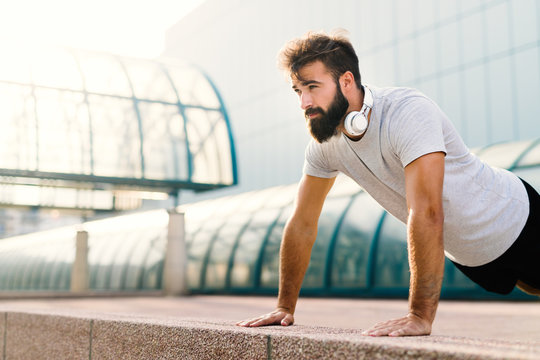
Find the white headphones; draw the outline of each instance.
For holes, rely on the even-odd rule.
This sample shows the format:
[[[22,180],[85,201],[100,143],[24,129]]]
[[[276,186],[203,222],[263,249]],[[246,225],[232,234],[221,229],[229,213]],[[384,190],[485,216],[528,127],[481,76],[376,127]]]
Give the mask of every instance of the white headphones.
[[[365,133],[367,129],[368,123],[368,119],[367,119],[369,110],[373,107],[373,98],[370,90],[364,84],[364,96],[363,105],[360,111],[353,111],[348,114],[347,115],[344,122],[345,129],[349,135],[355,136],[359,136]]]

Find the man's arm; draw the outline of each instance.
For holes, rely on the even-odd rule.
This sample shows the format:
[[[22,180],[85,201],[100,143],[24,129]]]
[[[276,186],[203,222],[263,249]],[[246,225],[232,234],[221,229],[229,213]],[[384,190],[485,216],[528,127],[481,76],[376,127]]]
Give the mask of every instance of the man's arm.
[[[438,152],[425,155],[417,159],[405,167],[406,196],[409,215],[407,223],[407,236],[410,272],[409,311],[407,316],[378,324],[362,333],[365,335],[376,336],[392,336],[429,335],[431,331],[431,326],[434,319],[439,299],[444,270],[443,226],[444,220],[442,197],[444,174],[444,153]]]
[[[278,301],[277,308],[273,312],[251,319],[239,322],[236,325],[249,327],[278,324],[286,326],[293,324],[294,320],[293,316],[302,282],[309,263],[312,247],[316,239],[318,220],[326,197],[336,178],[326,179],[304,175],[299,185],[293,213],[285,227],[280,252],[280,277]]]

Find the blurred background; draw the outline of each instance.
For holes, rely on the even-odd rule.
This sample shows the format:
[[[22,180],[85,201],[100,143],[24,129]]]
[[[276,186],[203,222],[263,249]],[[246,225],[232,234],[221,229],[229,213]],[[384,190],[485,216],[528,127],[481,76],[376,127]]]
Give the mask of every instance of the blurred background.
[[[276,64],[276,55],[285,42],[308,31],[346,29],[357,52],[364,84],[416,87],[437,102],[455,125],[468,146],[487,163],[511,170],[540,190],[540,3],[533,0],[476,0],[436,1],[426,0],[250,1],[246,0],[66,1],[1,2],[0,10],[0,158],[0,260],[0,290],[68,291],[75,252],[75,233],[82,228],[88,232],[89,289],[95,291],[145,291],[161,289],[167,236],[168,208],[185,212],[187,286],[191,292],[272,294],[276,292],[280,235],[291,208],[309,137],[296,96]],[[318,236],[304,284],[305,294],[407,297],[408,273],[404,226],[382,210],[356,185],[341,177],[323,209]],[[491,298],[447,263],[443,296],[466,298]],[[513,299],[525,297],[515,292]]]

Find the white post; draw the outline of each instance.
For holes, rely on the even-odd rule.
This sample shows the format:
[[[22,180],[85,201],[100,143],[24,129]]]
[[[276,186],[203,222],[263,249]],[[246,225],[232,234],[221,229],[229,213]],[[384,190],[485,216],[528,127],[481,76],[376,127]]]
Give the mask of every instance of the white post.
[[[72,267],[70,288],[72,292],[85,292],[89,290],[89,279],[88,256],[88,231],[77,231],[76,240],[76,246],[75,259]]]
[[[167,244],[164,262],[163,277],[163,288],[165,295],[173,296],[186,295],[187,293],[186,269],[187,259],[185,241],[185,225],[184,214],[173,209],[168,211],[169,217]]]

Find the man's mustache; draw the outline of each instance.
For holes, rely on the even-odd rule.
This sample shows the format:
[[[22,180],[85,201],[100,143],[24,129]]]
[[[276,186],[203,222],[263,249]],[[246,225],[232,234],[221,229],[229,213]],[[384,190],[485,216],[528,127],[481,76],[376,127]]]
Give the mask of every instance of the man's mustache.
[[[312,115],[317,114],[324,114],[324,111],[320,108],[316,107],[318,108],[310,108],[306,110],[305,110],[304,114],[306,118]]]

